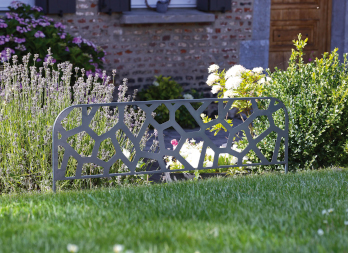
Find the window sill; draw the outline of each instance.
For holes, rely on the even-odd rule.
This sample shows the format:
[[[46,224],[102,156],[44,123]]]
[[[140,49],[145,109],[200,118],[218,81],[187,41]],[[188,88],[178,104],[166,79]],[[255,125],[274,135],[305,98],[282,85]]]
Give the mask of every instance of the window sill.
[[[214,22],[215,20],[215,16],[214,14],[202,12],[195,9],[170,9],[165,13],[159,13],[155,11],[147,9],[137,9],[127,12],[123,12],[120,21],[121,24],[138,24],[161,23],[199,23]]]

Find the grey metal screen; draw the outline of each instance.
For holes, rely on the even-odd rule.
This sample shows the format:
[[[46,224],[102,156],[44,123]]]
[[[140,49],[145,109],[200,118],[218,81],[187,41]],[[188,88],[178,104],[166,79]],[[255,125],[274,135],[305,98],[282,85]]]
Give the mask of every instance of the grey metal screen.
[[[75,105],[67,108],[60,113],[53,126],[53,162],[53,190],[56,191],[56,181],[89,178],[96,178],[128,175],[147,174],[208,169],[211,169],[203,166],[204,155],[208,146],[214,151],[215,156],[212,168],[220,168],[265,165],[284,165],[286,173],[288,169],[288,116],[287,111],[283,103],[275,98],[263,97],[265,98],[244,98],[179,100],[121,102],[102,104],[93,104]],[[236,100],[250,101],[252,106],[252,114],[241,124],[232,128],[225,120],[227,114]],[[180,149],[187,138],[199,138],[203,140],[203,145],[197,168],[192,167],[180,154]],[[114,125],[106,127],[103,132],[96,133],[92,126],[98,123],[98,112],[103,108],[112,108],[117,107],[117,119]],[[186,107],[192,117],[198,124],[200,128],[196,131],[186,132],[175,120],[175,112],[182,106]],[[206,129],[220,123],[229,132],[226,147],[217,147],[206,134]],[[144,117],[142,126],[137,133],[133,133],[130,128],[125,122],[125,112],[126,108],[136,108],[143,111]],[[154,152],[142,149],[140,142],[150,124],[158,131],[159,148]],[[273,131],[277,135],[272,159],[266,159],[257,146],[260,141]],[[89,136],[89,142],[92,146],[89,154],[82,154],[76,151],[71,145],[73,136],[80,136],[81,132]],[[171,126],[182,136],[175,150],[168,150],[164,142],[163,131]],[[269,126],[265,131],[257,136],[251,136],[248,127],[256,118],[261,116],[268,117]],[[160,125],[152,115],[156,108],[163,104],[168,108],[170,120]],[[247,147],[239,153],[230,148],[233,144],[235,137],[243,130],[249,143]],[[159,168],[153,171],[136,169],[138,161],[143,158],[158,160]],[[217,103],[218,117],[204,124],[200,116],[212,103]],[[133,144],[134,156],[130,160],[120,146],[120,141],[115,134],[122,132],[122,138]],[[115,153],[108,159],[101,159],[98,152],[100,144],[109,141],[109,145],[113,145]],[[218,156],[223,153],[227,153],[238,158],[238,162],[233,165],[218,166]],[[163,158],[166,156],[174,156],[185,168],[180,170],[169,170]],[[71,130],[63,126],[67,124],[67,116],[74,110],[80,112],[79,116],[80,124],[71,126]],[[83,164],[93,164],[102,168],[102,172],[95,175],[82,175]],[[251,164],[242,164],[243,158],[252,149],[262,162]],[[281,127],[276,125],[273,119],[273,114],[283,109],[285,121]],[[110,169],[119,160],[127,167],[128,171],[120,173],[113,173]],[[68,159],[75,159],[76,169],[71,176],[67,174]],[[278,154],[282,143],[285,151],[282,161],[278,161]],[[267,108],[259,108],[257,103],[262,100],[268,101]],[[194,109],[192,103],[202,103],[198,109]],[[59,153],[63,158],[58,159]],[[64,149],[63,153],[58,150]]]

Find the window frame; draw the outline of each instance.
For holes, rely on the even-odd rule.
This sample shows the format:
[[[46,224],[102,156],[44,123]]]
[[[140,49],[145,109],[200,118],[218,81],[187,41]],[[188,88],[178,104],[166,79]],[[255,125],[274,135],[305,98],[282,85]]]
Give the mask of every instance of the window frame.
[[[197,8],[197,0],[171,0],[171,2],[168,7],[169,8]],[[147,8],[146,3],[145,5],[145,0],[130,0],[131,4],[131,9],[138,9]],[[155,7],[158,0],[148,0],[148,2],[150,6]]]

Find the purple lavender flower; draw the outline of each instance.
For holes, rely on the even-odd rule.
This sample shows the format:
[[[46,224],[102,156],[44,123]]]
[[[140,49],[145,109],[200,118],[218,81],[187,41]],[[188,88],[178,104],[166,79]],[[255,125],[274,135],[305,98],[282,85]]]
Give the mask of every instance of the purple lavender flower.
[[[52,57],[51,60],[52,63],[55,63],[56,61],[57,60]],[[45,62],[47,62],[48,56],[50,55],[46,55],[46,57],[44,59]]]
[[[40,62],[42,60],[39,58],[35,61]]]
[[[67,47],[66,46],[65,51],[70,52],[69,48]]]
[[[7,28],[9,26],[5,23],[0,23],[0,28]]]
[[[34,35],[34,37],[39,38],[39,37],[44,38],[45,36],[43,32],[41,31],[37,31]]]
[[[93,75],[91,70],[87,70],[86,72],[87,78],[89,75]]]
[[[66,34],[64,33],[60,35],[61,40],[62,39],[65,39],[66,38]]]

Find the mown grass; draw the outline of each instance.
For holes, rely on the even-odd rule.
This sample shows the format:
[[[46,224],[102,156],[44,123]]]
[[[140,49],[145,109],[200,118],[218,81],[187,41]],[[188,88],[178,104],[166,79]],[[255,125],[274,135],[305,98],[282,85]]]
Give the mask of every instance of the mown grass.
[[[338,170],[327,169],[320,171],[291,174],[275,174],[234,178],[225,178],[167,184],[111,189],[60,192],[56,194],[37,194],[5,195],[0,198],[0,252],[67,252],[66,246],[69,242],[79,246],[79,252],[112,252],[113,244],[120,244],[135,252],[306,252],[348,252],[348,226],[343,225],[348,219],[348,169]],[[331,208],[335,210],[328,215],[323,215],[322,211]],[[324,230],[324,235],[320,236],[317,232],[320,228]]]

